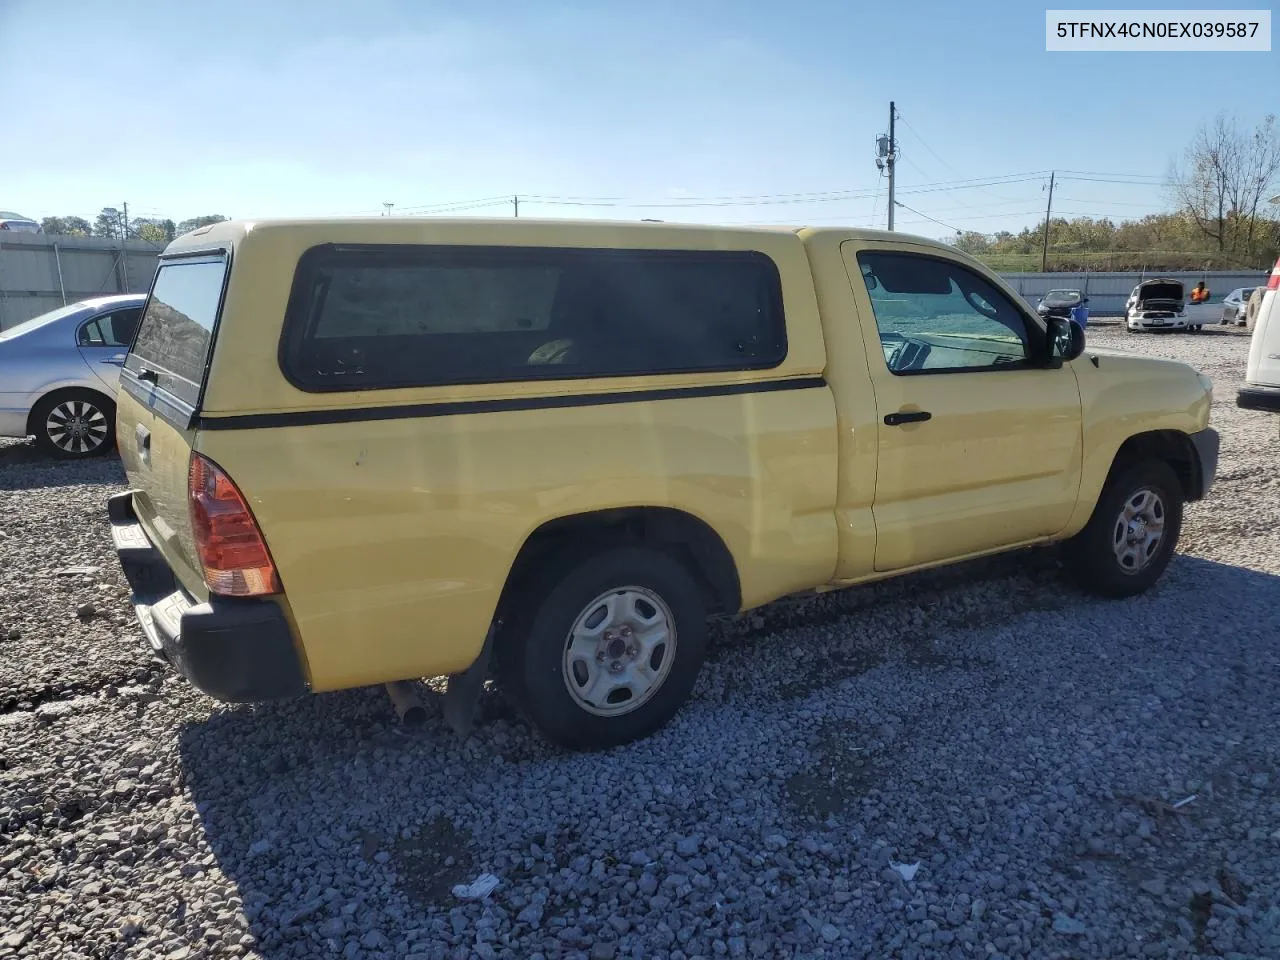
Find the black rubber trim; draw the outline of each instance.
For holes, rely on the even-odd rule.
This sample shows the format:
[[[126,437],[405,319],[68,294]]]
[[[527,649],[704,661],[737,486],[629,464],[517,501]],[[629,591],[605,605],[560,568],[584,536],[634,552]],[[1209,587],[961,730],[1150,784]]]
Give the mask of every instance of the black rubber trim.
[[[1219,457],[1220,437],[1216,429],[1208,428],[1193,434],[1189,437],[1196,453],[1197,463],[1196,477],[1197,481],[1197,489],[1190,492],[1189,499],[1198,500],[1206,496],[1215,481]]]
[[[819,376],[801,378],[620,392],[429,403],[373,407],[318,409],[289,412],[222,416],[200,416],[197,429],[206,430],[261,429],[267,428],[451,416],[473,414],[593,406],[615,404],[826,388],[826,378]]]
[[[1247,385],[1239,390],[1237,396],[1237,407],[1244,409],[1255,410],[1280,413],[1280,387]]]
[[[210,696],[226,702],[254,702],[299,696],[309,690],[285,612],[273,599],[211,597],[206,603],[197,603],[183,591],[160,552],[149,542],[137,521],[132,491],[110,497],[107,508],[118,558],[132,590],[134,608],[151,648],[192,684]]]

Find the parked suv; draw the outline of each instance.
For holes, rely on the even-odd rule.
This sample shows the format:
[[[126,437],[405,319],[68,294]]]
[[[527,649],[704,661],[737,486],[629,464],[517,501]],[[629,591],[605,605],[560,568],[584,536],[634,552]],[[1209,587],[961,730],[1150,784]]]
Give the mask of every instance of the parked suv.
[[[446,713],[463,726],[476,684],[493,666],[500,684],[548,739],[573,748],[620,745],[662,727],[691,693],[706,650],[708,614],[736,614],[793,593],[841,587],[1032,544],[1063,542],[1067,569],[1092,593],[1127,598],[1153,585],[1175,552],[1185,501],[1202,498],[1214,480],[1219,439],[1209,422],[1211,381],[1181,363],[1084,351],[1084,330],[1066,319],[1041,320],[1003,280],[955,248],[897,233],[836,229],[745,229],[636,223],[378,219],[226,222],[185,234],[165,249],[121,381],[117,435],[132,490],[110,500],[113,535],[149,643],[197,686],[223,700],[248,701],[449,674]]]

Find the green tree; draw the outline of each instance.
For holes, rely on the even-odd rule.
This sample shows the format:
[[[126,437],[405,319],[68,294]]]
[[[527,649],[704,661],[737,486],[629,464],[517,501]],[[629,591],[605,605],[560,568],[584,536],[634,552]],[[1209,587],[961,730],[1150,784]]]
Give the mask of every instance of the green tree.
[[[974,231],[964,231],[957,238],[955,243],[956,248],[972,255],[980,255],[990,251],[993,242],[985,235]]]
[[[222,215],[205,215],[181,221],[177,225],[176,229],[178,234],[183,234],[207,225],[222,222],[230,218]]]
[[[43,218],[41,225],[46,234],[66,236],[90,236],[93,232],[93,226],[86,220],[77,216],[68,216],[66,217],[47,217]]]
[[[164,244],[173,240],[176,234],[176,228],[174,222],[169,219],[160,220],[150,219],[138,219],[130,222],[130,235],[155,244]]]
[[[104,237],[120,240],[124,239],[124,231],[123,216],[117,208],[108,207],[102,209],[95,222],[93,232],[95,236]]]

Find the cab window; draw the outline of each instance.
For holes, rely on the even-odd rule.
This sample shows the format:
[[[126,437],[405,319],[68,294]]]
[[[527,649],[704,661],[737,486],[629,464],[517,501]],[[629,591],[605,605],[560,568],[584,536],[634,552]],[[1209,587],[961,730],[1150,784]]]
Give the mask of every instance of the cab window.
[[[888,370],[896,375],[986,371],[1026,367],[1032,355],[1027,316],[1005,295],[982,276],[957,263],[930,255],[862,250],[857,257],[872,306]]]

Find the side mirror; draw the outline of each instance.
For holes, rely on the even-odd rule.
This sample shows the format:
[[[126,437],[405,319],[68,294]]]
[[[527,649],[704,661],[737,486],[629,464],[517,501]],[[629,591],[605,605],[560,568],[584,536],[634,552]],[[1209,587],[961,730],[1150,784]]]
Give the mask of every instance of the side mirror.
[[[1090,302],[1090,298],[1086,297],[1082,300],[1083,305],[1084,304],[1088,304]]]
[[[1055,317],[1049,319],[1047,334],[1050,358],[1064,363],[1069,362],[1079,357],[1085,349],[1085,334],[1082,326],[1068,319]]]

